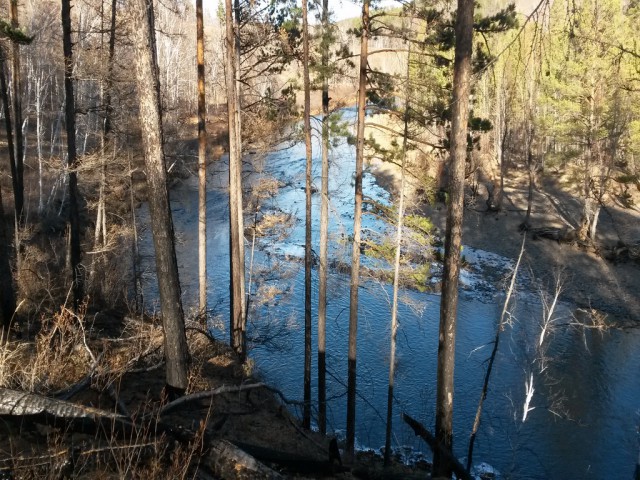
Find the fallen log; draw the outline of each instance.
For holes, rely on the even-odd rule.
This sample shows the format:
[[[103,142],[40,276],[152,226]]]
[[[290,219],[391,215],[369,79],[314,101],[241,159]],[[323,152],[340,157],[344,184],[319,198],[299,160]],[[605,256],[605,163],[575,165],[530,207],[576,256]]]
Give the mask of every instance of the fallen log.
[[[225,440],[212,439],[206,435],[201,439],[193,432],[151,419],[147,425],[142,425],[120,414],[39,395],[0,387],[0,417],[26,418],[35,422],[62,428],[66,431],[97,432],[113,433],[123,438],[130,438],[135,432],[146,431],[152,436],[165,434],[181,443],[185,443],[201,440],[206,454],[200,461],[200,467],[212,471],[215,475],[225,480],[264,479],[282,479],[281,475],[266,466],[238,447]]]
[[[433,434],[426,429],[422,424],[405,413],[402,413],[402,418],[412,429],[416,436],[420,436],[429,446],[434,453],[437,450],[439,454],[446,458],[448,462],[452,465],[453,471],[456,475],[458,479],[467,480],[473,480],[470,474],[455,456],[446,448],[439,443]]]
[[[212,398],[214,396],[226,393],[241,393],[239,392],[265,387],[265,383],[256,383],[254,384],[246,384],[235,386],[222,386],[211,390],[199,392],[181,397],[167,404],[160,410],[159,415],[165,415],[186,403]]]
[[[280,474],[263,464],[241,449],[226,440],[218,440],[213,442],[210,446],[209,452],[204,461],[214,474],[225,480],[279,480],[284,478]]]
[[[348,470],[328,455],[326,460],[321,460],[315,457],[282,451],[242,442],[234,441],[233,443],[242,450],[253,456],[261,462],[276,464],[290,471],[302,474],[314,473],[327,475],[331,475]]]
[[[21,391],[4,388],[0,388],[0,415],[21,416],[47,414],[60,418],[73,418],[102,419],[127,420],[127,416],[77,404],[63,400],[56,399]]]

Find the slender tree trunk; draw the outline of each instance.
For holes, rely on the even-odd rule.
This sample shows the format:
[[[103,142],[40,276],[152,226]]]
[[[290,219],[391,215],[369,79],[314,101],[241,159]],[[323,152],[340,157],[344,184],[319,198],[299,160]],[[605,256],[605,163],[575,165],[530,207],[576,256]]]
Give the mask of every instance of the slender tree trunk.
[[[232,0],[225,0],[226,16],[226,46],[227,50],[226,79],[228,114],[229,142],[229,199],[230,233],[230,326],[231,346],[243,362],[246,357],[245,313],[244,288],[244,261],[241,180],[242,167],[240,153],[239,130],[237,96],[236,57],[236,37],[234,31],[234,21]]]
[[[129,154],[128,161],[129,174],[130,206],[132,233],[132,272],[134,284],[134,302],[135,312],[138,313],[143,310],[143,302],[141,297],[140,278],[138,271],[139,254],[138,243],[138,236],[136,220],[136,213],[134,189],[133,176],[133,171],[131,163],[131,154]]]
[[[304,130],[306,157],[306,169],[305,173],[306,183],[306,195],[305,208],[306,212],[305,233],[305,345],[304,372],[304,392],[303,427],[309,429],[311,424],[311,351],[312,347],[311,330],[312,297],[311,293],[312,271],[312,198],[311,184],[312,178],[312,153],[310,111],[309,51],[308,4],[308,0],[302,0],[303,44],[304,110]]]
[[[2,323],[0,325],[0,345],[7,342],[12,319],[15,309],[15,291],[13,283],[13,274],[11,269],[9,249],[9,240],[5,220],[2,193],[0,188],[0,277],[2,280],[2,286],[0,289],[0,319]]]
[[[12,185],[14,194],[14,205],[18,204],[17,194],[18,190],[15,154],[13,138],[13,128],[7,83],[6,66],[6,53],[3,47],[0,44],[0,94],[2,99],[8,148],[12,181]],[[18,218],[18,213],[16,210],[15,214]]]
[[[24,216],[24,144],[22,130],[22,124],[21,77],[20,46],[17,42],[12,42],[12,101],[14,117],[14,128],[15,148],[16,180],[17,190],[15,194],[17,220],[18,226],[22,225]],[[18,0],[10,0],[11,27],[15,29],[19,29]]]
[[[42,142],[43,131],[42,120],[42,106],[43,84],[43,78],[39,75],[36,79],[35,105],[36,121],[36,139],[38,163],[38,215],[42,214],[44,209],[43,182],[43,165]]]
[[[163,140],[162,116],[160,105],[160,90],[158,66],[156,57],[153,0],[134,0],[136,71],[139,99],[139,113],[149,196],[149,205],[155,251],[157,275],[165,339],[166,387],[169,397],[184,393],[188,383],[187,373],[188,355],[180,287],[174,244],[174,233],[168,192]]]
[[[401,164],[401,179],[400,194],[397,217],[396,248],[394,262],[393,295],[391,317],[390,355],[386,426],[384,461],[385,468],[391,464],[391,439],[393,420],[393,397],[395,378],[396,339],[398,323],[397,319],[400,266],[405,204],[406,171],[408,136],[409,132],[409,113],[411,96],[410,71],[412,50],[409,42],[407,55],[406,78],[403,137]],[[410,23],[409,32],[414,27]]]
[[[13,128],[7,83],[6,64],[6,54],[4,49],[0,44],[0,93],[3,105],[3,111],[5,118],[5,123],[11,175],[12,179],[12,186],[14,194],[14,249],[16,261],[16,270],[20,275],[20,258],[19,215],[17,208],[20,201],[19,196],[20,189],[18,183],[18,178],[13,138]]]
[[[489,388],[489,383],[495,358],[498,350],[501,333],[505,328],[508,322],[507,316],[511,299],[515,288],[515,283],[524,251],[526,235],[523,236],[520,253],[513,271],[510,283],[496,331],[493,347],[489,360],[477,409],[470,437],[467,459],[467,471],[471,471],[473,456],[474,443],[480,424],[483,406],[486,399]]]
[[[535,184],[535,167],[533,157],[532,146],[534,135],[534,130],[531,125],[528,125],[526,133],[527,137],[525,142],[527,159],[528,179],[529,183],[528,187],[527,208],[523,224],[528,230],[530,223],[530,218],[532,210],[534,186]],[[529,123],[533,121],[531,117],[529,119]]]
[[[384,459],[384,465],[389,466],[391,462],[391,440],[393,412],[393,398],[395,374],[396,340],[398,323],[397,319],[399,282],[401,251],[405,205],[405,182],[406,158],[408,135],[409,101],[409,94],[407,93],[405,104],[403,142],[402,148],[401,169],[401,179],[400,194],[397,218],[397,224],[394,266],[393,293],[391,319],[389,370],[386,427]],[[409,49],[407,67],[407,84],[409,81],[409,68],[411,52],[410,46]]]
[[[62,16],[63,38],[64,67],[65,105],[65,118],[67,138],[67,160],[69,191],[68,205],[69,211],[68,217],[69,239],[68,266],[71,272],[73,288],[74,306],[77,309],[84,295],[84,281],[80,263],[81,258],[79,214],[79,198],[76,169],[78,165],[76,146],[76,132],[75,105],[73,79],[73,61],[71,31],[71,7],[70,0],[62,0]]]
[[[236,216],[240,233],[239,236],[240,241],[238,245],[242,268],[242,278],[240,284],[240,288],[242,295],[245,300],[242,306],[242,335],[246,336],[246,318],[248,309],[249,297],[245,287],[245,254],[242,179],[242,102],[242,90],[241,49],[241,33],[240,28],[242,24],[240,0],[234,0],[234,14],[235,22],[234,31],[235,49],[234,53],[235,65],[235,87],[236,91],[235,102],[236,144],[237,142],[238,173],[236,177],[236,200],[239,206]],[[246,351],[240,357],[246,356]]]
[[[437,441],[447,450],[452,451],[455,348],[459,274],[460,270],[460,253],[462,233],[465,162],[467,150],[467,131],[469,104],[474,4],[474,0],[458,0],[458,8],[456,22],[456,38],[452,108],[451,149],[451,169],[449,183],[450,204],[447,213],[447,222],[445,238],[445,253],[440,314],[436,403],[436,422],[435,433]],[[433,476],[451,478],[452,468],[449,460],[436,451],[434,453]]]
[[[322,75],[322,109],[323,113],[322,130],[322,164],[320,230],[319,265],[318,325],[318,426],[321,434],[326,434],[326,316],[327,294],[327,268],[328,246],[328,208],[329,194],[328,189],[329,159],[328,155],[329,147],[329,83],[328,70],[329,48],[327,39],[325,37],[321,53]],[[322,0],[322,29],[325,36],[329,35],[329,23],[328,0]]]
[[[207,218],[206,203],[207,199],[206,180],[206,161],[207,145],[206,122],[205,75],[204,52],[203,0],[196,0],[197,34],[197,65],[198,87],[198,141],[199,145],[198,152],[199,190],[199,220],[198,224],[199,252],[199,313],[206,324],[207,300],[207,254],[206,243],[207,231],[206,226]]]
[[[362,184],[364,148],[364,137],[366,102],[368,43],[370,24],[369,12],[370,0],[364,0],[362,11],[362,26],[359,79],[357,122],[357,132],[355,178],[355,199],[350,293],[348,367],[347,404],[346,454],[349,459],[354,458],[356,413],[356,380],[358,301],[360,258],[362,201],[363,197]]]

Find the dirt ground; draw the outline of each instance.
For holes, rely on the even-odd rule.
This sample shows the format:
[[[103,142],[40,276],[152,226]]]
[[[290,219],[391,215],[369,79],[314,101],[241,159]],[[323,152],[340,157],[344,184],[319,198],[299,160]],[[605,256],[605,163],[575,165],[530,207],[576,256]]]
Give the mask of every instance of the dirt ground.
[[[615,246],[619,241],[629,244],[640,241],[640,212],[638,208],[625,208],[610,199],[606,207],[601,210],[597,236],[597,248],[585,249],[574,243],[561,243],[546,239],[535,240],[529,234],[525,244],[524,265],[530,276],[549,291],[553,291],[557,277],[562,281],[561,299],[574,304],[579,309],[604,313],[611,324],[636,325],[640,324],[640,264],[632,261],[614,263],[604,258],[608,248]],[[525,218],[528,190],[528,178],[524,170],[513,169],[505,180],[505,198],[500,212],[487,212],[486,205],[487,192],[484,181],[480,181],[475,204],[465,207],[463,244],[514,259],[518,257],[523,235],[518,228]],[[570,193],[561,175],[550,173],[540,178],[534,194],[530,224],[533,228],[550,227],[560,228],[576,227],[580,218],[581,202]],[[377,163],[371,167],[382,186],[395,192],[399,191],[398,169]],[[446,222],[446,209],[443,203],[419,205],[419,210],[430,218],[443,236]],[[496,289],[500,284],[496,278]]]

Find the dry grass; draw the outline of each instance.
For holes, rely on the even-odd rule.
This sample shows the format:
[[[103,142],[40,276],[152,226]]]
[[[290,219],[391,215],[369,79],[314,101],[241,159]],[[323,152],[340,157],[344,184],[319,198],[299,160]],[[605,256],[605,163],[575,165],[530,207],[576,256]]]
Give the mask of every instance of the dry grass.
[[[192,477],[200,455],[207,418],[202,421],[191,443],[180,443],[156,432],[157,414],[163,403],[146,399],[135,408],[132,418],[137,419],[133,431],[124,438],[113,429],[102,428],[94,435],[80,434],[41,425],[35,428],[19,419],[10,419],[0,426],[0,476],[4,470],[10,471],[13,478],[141,478],[168,478],[175,479]],[[162,361],[163,332],[157,319],[126,318],[122,323],[122,334],[115,338],[104,337],[104,332],[97,332],[84,311],[76,314],[64,307],[49,318],[42,319],[40,331],[32,342],[8,342],[0,346],[0,386],[47,395],[66,390],[90,378],[91,396],[109,394],[116,403],[114,386],[121,386],[125,375],[157,364]],[[190,392],[212,388],[203,367],[212,350],[212,341],[200,332],[194,331],[188,335],[193,361],[190,371]],[[143,385],[137,384],[128,388],[141,389]],[[154,376],[162,377],[161,371]]]

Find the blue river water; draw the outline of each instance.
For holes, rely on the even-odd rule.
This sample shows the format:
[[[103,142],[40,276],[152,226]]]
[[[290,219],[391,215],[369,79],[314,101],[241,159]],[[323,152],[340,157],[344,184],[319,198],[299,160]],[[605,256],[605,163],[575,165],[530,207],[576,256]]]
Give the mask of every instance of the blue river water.
[[[559,304],[548,336],[539,342],[544,303],[526,278],[521,280],[512,311],[511,324],[503,331],[474,452],[474,463],[485,462],[500,472],[500,478],[527,479],[632,479],[638,452],[638,429],[640,418],[640,328],[602,332],[572,326],[572,305]],[[265,204],[266,211],[291,213],[294,224],[283,234],[258,238],[252,277],[252,307],[249,313],[249,336],[263,339],[252,344],[250,355],[260,376],[292,398],[301,399],[303,374],[304,274],[302,261],[304,237],[304,145],[296,145],[265,156],[263,175],[270,175],[283,182],[276,196]],[[434,422],[439,295],[407,290],[401,293],[393,443],[398,450],[430,459],[430,451],[401,423],[400,412],[407,412],[432,430]],[[464,458],[505,293],[468,271],[459,301],[456,355],[454,415],[454,450],[457,457]],[[357,441],[360,447],[378,449],[384,444],[388,370],[391,286],[372,279],[361,282],[359,303]],[[209,304],[219,327],[213,331],[218,338],[227,341],[229,244],[225,161],[210,167],[208,206],[208,248]],[[328,427],[339,436],[345,428],[349,275],[333,271],[330,275],[327,321],[328,413]],[[354,151],[344,142],[331,151],[330,259],[348,261],[348,238],[352,231]],[[185,305],[194,305],[197,294],[197,188],[189,183],[172,190],[172,203]],[[506,278],[512,266],[512,260],[467,248],[470,258],[490,259]],[[382,202],[389,202],[388,194],[376,184],[374,175],[364,175],[364,194]],[[365,214],[363,229],[383,236],[392,234],[382,220]],[[319,194],[314,195],[314,249],[318,252]],[[317,269],[313,273],[314,352],[316,339]],[[533,381],[533,393],[523,422],[526,383]],[[148,266],[152,247],[147,232],[142,251]],[[315,184],[320,187],[319,152],[314,166]],[[268,301],[260,303],[259,289],[272,291]],[[316,399],[316,358],[313,354],[313,395]],[[251,240],[247,238],[247,269],[250,264]],[[153,272],[149,273],[149,292],[153,292]]]

